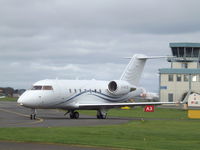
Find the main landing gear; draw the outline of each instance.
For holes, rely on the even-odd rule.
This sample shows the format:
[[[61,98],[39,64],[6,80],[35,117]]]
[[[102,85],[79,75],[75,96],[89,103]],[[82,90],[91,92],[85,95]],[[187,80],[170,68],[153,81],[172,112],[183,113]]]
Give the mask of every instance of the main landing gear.
[[[107,112],[104,110],[98,110],[97,113],[97,118],[100,119],[106,119],[107,117]]]
[[[76,110],[75,112],[73,111],[71,112],[70,113],[70,119],[78,119],[79,118],[79,114]]]
[[[71,110],[67,112],[63,115],[67,115],[69,112],[70,119],[78,119],[79,117],[79,113],[77,111]]]
[[[31,112],[30,118],[31,120],[35,120],[36,118],[36,109],[31,109],[32,113]]]
[[[79,113],[77,111],[73,110],[71,110],[67,111],[64,115],[67,115],[69,112],[70,119],[78,119],[79,117]],[[106,110],[97,110],[97,118],[100,119],[106,119],[107,118],[107,114]]]

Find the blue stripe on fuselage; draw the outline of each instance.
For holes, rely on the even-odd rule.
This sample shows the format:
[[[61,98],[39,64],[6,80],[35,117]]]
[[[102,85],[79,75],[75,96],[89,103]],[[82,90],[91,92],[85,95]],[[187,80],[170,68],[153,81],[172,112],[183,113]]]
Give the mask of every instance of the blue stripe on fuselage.
[[[79,93],[64,101],[57,104],[56,105],[62,104],[66,102],[68,102],[78,97],[79,96],[84,94],[87,93],[90,95],[92,95],[103,99],[111,102],[122,101],[127,99],[127,94],[126,96],[124,95],[120,97],[118,96],[116,97],[107,95],[96,91],[88,90],[86,91],[84,91]],[[104,96],[106,97],[103,97]]]

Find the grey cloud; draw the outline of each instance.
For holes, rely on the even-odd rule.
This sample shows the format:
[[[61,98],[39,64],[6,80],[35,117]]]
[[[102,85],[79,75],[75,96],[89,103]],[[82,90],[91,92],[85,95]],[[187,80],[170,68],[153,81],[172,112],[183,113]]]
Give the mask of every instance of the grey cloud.
[[[52,28],[61,28],[90,30],[103,29],[107,30],[109,33],[109,30],[114,30],[126,32],[141,33],[147,32],[152,33],[163,33],[186,32],[192,32],[199,31],[198,25],[200,24],[198,17],[199,11],[198,7],[200,3],[198,0],[186,1],[188,0],[164,1],[157,0],[141,1],[137,0],[137,1],[126,0],[121,1],[109,0],[110,1],[105,0],[99,1],[87,0],[83,1],[79,0],[73,1],[38,1],[40,0],[33,1],[19,0],[17,3],[13,1],[9,2],[1,1],[2,6],[5,6],[1,10],[1,14],[8,17],[2,17],[1,24],[6,26],[22,28],[26,29],[35,28],[41,28],[45,29]]]
[[[118,79],[128,61],[123,59],[123,57],[129,57],[136,53],[141,53],[149,55],[170,55],[170,50],[168,46],[169,42],[199,42],[200,34],[199,5],[200,7],[200,1],[196,0],[187,1],[187,0],[173,0],[168,1],[152,0],[145,1],[143,0],[100,0],[77,0],[73,1],[57,0],[0,0],[0,66],[1,70],[0,79],[0,85],[5,86],[23,87],[27,88],[35,81],[46,78],[65,78],[73,79],[77,78],[84,79],[89,79],[93,78],[110,80],[114,78]],[[144,74],[140,84],[152,90],[151,85],[158,81],[158,77],[156,73],[162,61],[162,67],[169,66],[165,60],[159,60],[159,62],[148,61]],[[158,85],[155,85],[154,91],[158,90]]]

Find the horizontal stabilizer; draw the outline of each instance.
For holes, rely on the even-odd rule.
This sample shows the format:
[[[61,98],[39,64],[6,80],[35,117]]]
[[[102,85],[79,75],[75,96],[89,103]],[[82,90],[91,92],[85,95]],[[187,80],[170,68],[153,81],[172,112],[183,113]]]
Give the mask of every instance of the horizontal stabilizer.
[[[143,59],[154,59],[167,58],[171,58],[175,56],[148,56],[142,55],[144,56],[138,56],[137,58],[142,60]],[[123,57],[126,59],[132,59],[132,57]]]

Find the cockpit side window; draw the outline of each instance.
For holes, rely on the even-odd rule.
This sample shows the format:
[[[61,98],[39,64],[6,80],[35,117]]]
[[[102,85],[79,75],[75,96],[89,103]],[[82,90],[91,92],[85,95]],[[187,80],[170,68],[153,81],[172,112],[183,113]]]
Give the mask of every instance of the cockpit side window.
[[[43,86],[43,88],[41,89],[46,90],[53,90],[53,87],[51,86]]]
[[[33,90],[42,90],[42,86],[34,86],[30,89]]]

